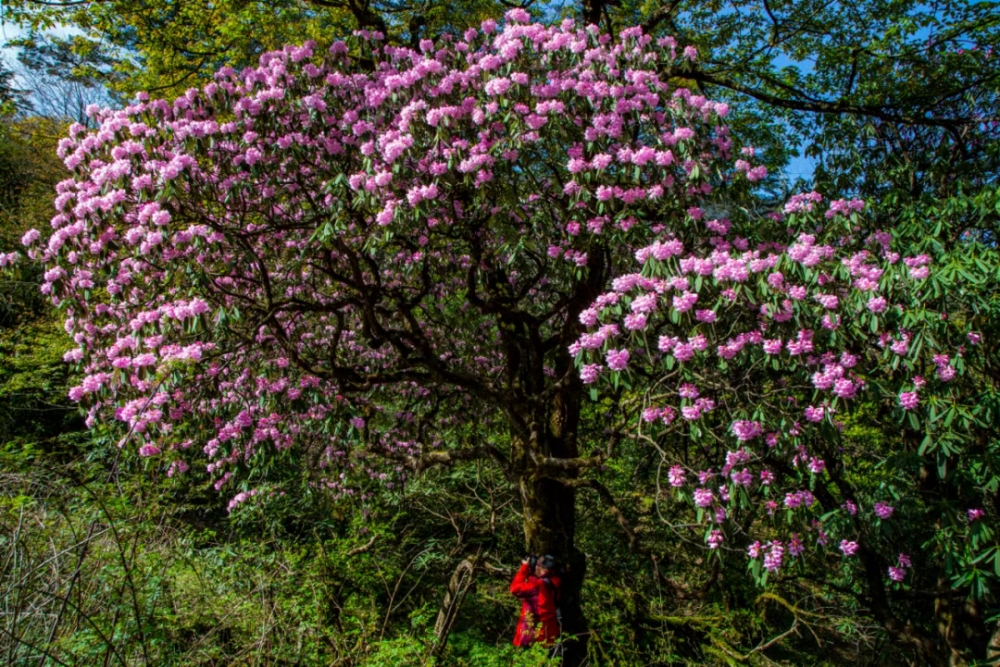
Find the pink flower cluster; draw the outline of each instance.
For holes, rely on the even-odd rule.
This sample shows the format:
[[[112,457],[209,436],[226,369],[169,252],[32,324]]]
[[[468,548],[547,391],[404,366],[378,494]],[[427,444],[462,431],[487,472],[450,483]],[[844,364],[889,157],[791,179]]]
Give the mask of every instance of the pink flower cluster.
[[[906,571],[912,567],[912,563],[908,555],[901,553],[899,553],[896,566],[889,566],[888,571],[888,575],[891,580],[898,583],[903,581],[906,576]]]

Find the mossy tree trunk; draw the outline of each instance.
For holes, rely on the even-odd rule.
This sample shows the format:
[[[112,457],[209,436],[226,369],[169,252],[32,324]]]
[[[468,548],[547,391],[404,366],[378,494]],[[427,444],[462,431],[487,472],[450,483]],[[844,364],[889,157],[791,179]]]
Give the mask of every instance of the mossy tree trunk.
[[[573,383],[530,417],[527,438],[515,437],[512,447],[512,463],[521,499],[526,550],[531,553],[554,556],[563,567],[560,600],[563,634],[580,638],[565,644],[567,651],[565,665],[578,664],[585,652],[587,625],[582,609],[580,595],[586,569],[586,556],[576,547],[576,488],[571,484],[578,474],[574,463],[580,461],[577,443],[582,389],[578,383]]]

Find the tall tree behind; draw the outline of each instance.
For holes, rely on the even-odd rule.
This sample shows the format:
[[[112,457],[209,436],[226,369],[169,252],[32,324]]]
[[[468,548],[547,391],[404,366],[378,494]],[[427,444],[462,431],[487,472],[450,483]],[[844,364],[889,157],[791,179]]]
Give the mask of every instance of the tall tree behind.
[[[66,122],[76,122],[86,126],[91,122],[85,111],[91,105],[107,106],[116,104],[118,100],[112,91],[115,81],[121,78],[114,71],[116,60],[110,51],[99,43],[79,36],[63,37],[35,31],[25,37],[13,40],[10,45],[20,50],[18,56],[19,66],[17,74],[25,91],[25,106],[36,116]]]
[[[432,2],[391,2],[363,0],[278,0],[274,2],[227,0],[210,4],[185,0],[116,0],[109,2],[36,3],[29,0],[17,0],[6,5],[7,19],[40,30],[57,25],[73,25],[82,32],[73,45],[77,51],[91,50],[97,45],[117,48],[116,71],[120,76],[110,84],[113,90],[128,94],[143,90],[168,98],[198,84],[225,65],[241,68],[255,63],[262,53],[311,39],[325,45],[357,29],[378,30],[390,36],[393,41],[415,46],[421,39],[449,31],[457,32],[501,13],[505,4],[491,0],[439,0]]]

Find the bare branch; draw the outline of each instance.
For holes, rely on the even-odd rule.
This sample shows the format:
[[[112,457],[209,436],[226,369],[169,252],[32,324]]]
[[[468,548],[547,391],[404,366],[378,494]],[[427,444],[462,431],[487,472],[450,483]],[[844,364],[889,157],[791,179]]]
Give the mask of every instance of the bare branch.
[[[365,553],[369,551],[373,547],[377,540],[377,535],[371,538],[367,543],[361,546],[353,548],[347,552],[347,556],[351,557]]]

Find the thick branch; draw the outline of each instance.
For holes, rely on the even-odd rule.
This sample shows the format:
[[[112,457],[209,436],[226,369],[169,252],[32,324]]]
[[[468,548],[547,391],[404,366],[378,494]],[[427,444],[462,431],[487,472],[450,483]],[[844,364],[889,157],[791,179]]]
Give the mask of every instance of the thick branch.
[[[952,128],[996,120],[992,118],[968,118],[962,117],[948,118],[915,116],[893,112],[881,106],[856,104],[842,100],[830,101],[783,98],[757,89],[739,82],[721,78],[707,72],[697,70],[683,75],[702,84],[714,85],[747,95],[757,100],[779,108],[825,114],[846,114],[878,118],[882,120],[910,125]]]
[[[478,445],[461,449],[424,452],[416,456],[387,454],[391,458],[399,459],[408,468],[418,472],[434,466],[440,466],[449,467],[459,461],[482,460],[493,460],[498,463],[506,475],[509,469],[509,461],[494,445]]]
[[[573,471],[578,471],[602,466],[610,458],[603,452],[591,457],[565,458],[555,458],[551,457],[539,458],[534,461],[541,476],[550,476],[554,473]]]

